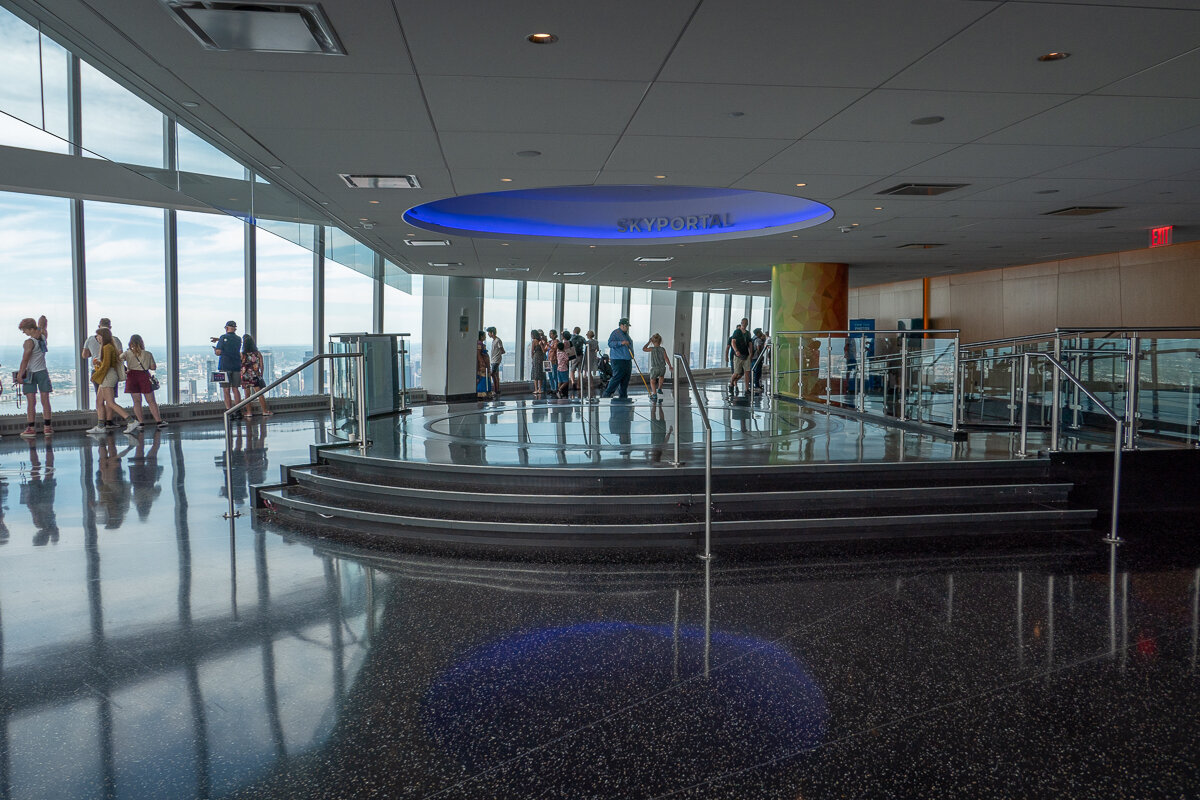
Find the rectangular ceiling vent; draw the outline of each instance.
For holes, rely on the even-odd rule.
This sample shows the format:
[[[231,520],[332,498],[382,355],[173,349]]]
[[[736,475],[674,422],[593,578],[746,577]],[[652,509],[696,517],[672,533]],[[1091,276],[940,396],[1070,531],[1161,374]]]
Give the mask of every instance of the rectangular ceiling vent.
[[[970,184],[944,184],[922,183],[904,183],[876,193],[880,195],[903,196],[935,196],[968,186]]]
[[[1086,206],[1076,206],[1043,213],[1043,215],[1058,216],[1086,216],[1103,213],[1114,210],[1117,210],[1123,207]]]
[[[931,249],[945,246],[944,243],[908,243],[898,246],[898,249]]]
[[[161,0],[182,25],[207,49],[217,51],[240,51],[345,55],[345,50],[319,3],[303,2],[251,2],[223,0]]]
[[[338,173],[339,176],[349,188],[356,189],[420,189],[421,185],[416,175],[375,176],[344,174]]]

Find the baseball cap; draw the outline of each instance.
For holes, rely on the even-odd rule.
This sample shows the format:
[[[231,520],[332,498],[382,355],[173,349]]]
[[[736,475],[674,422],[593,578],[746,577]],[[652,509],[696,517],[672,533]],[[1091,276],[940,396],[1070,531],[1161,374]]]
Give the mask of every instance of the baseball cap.
[[[236,328],[237,326],[236,322],[232,320],[225,322],[225,327],[231,327]]]
[[[618,325],[629,325],[630,323],[628,318],[621,318],[619,321]]]

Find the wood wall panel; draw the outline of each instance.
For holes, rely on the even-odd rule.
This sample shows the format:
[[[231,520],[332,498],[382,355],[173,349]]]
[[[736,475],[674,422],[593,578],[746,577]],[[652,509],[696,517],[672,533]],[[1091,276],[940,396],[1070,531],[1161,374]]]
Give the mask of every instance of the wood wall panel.
[[[1200,325],[1200,263],[1180,261],[1165,261],[1120,267],[1120,277],[1124,325],[1166,326]]]
[[[1006,337],[1025,335],[1031,331],[1050,331],[1057,325],[1059,278],[1056,269],[1047,275],[1044,270],[1036,271],[1027,277],[1010,277],[1011,271],[1006,270],[1006,278],[1003,283],[1002,335]]]
[[[1110,325],[1121,326],[1127,324],[1123,319],[1119,270],[1115,268],[1061,273],[1059,278],[1057,322],[1053,327],[1090,327]]]

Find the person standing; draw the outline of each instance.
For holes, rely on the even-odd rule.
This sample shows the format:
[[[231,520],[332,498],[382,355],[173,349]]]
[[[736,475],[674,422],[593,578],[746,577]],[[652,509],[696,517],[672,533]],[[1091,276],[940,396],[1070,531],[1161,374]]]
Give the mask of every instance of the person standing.
[[[530,331],[530,340],[531,376],[533,384],[533,394],[536,398],[542,394],[542,388],[545,377],[545,372],[543,366],[543,361],[545,354],[538,332],[536,329]]]
[[[490,395],[489,387],[490,377],[490,360],[487,350],[486,335],[485,331],[479,331],[478,335],[476,355],[476,390],[477,400],[487,400]]]
[[[632,349],[633,343],[629,336],[629,319],[621,318],[616,329],[612,331],[608,340],[610,360],[612,364],[613,376],[602,393],[602,397],[610,397],[617,393],[617,399],[624,401],[628,399],[627,390],[632,370]]]
[[[736,385],[739,379],[743,379],[745,394],[750,395],[750,371],[749,367],[752,348],[750,336],[746,329],[749,320],[742,320],[729,338],[729,346],[732,356],[732,377],[728,388],[731,395],[736,393]]]
[[[218,357],[218,371],[225,373],[226,380],[220,383],[223,389],[224,403],[227,410],[237,403],[241,401],[241,337],[236,334],[236,321],[230,320],[225,325],[225,333],[219,337],[210,337],[210,341],[214,344],[214,352]]]
[[[262,355],[256,345],[254,338],[248,333],[242,337],[242,354],[241,381],[244,396],[248,397],[257,390],[266,386],[263,376],[265,369]],[[268,408],[265,395],[260,395],[258,399],[262,416],[268,416],[272,413]],[[252,417],[252,404],[246,408],[245,417]]]
[[[144,397],[159,428],[166,427],[167,423],[162,418],[154,393],[153,373],[157,367],[153,354],[146,350],[141,335],[135,334],[130,336],[129,347],[122,355],[126,368],[126,376],[125,389],[127,394],[133,397],[133,410],[135,421],[130,424],[125,432],[131,434],[144,425],[144,416],[142,406]]]
[[[96,388],[99,419],[96,426],[88,430],[87,434],[102,434],[110,431],[116,425],[110,421],[113,415],[120,416],[123,422],[129,423],[126,432],[131,432],[137,428],[136,420],[129,422],[131,415],[115,402],[115,393],[118,380],[118,366],[120,362],[120,355],[117,351],[110,330],[102,327],[96,330],[99,347],[99,356],[93,359],[93,367],[91,379]]]
[[[490,371],[493,387],[494,397],[499,398],[501,394],[500,383],[500,373],[503,357],[506,352],[502,341],[497,335],[497,329],[493,326],[486,329],[488,337],[491,339],[490,346]]]
[[[755,358],[753,368],[753,385],[755,393],[759,393],[763,390],[762,379],[762,372],[767,356],[767,337],[761,328],[755,328],[753,332]]]
[[[666,348],[662,346],[662,338],[660,334],[654,333],[642,350],[650,354],[649,363],[649,387],[651,403],[663,403],[662,389],[666,373],[668,368],[673,368],[668,359]]]
[[[85,341],[80,356],[94,369],[96,359],[101,358],[102,344],[98,337],[98,332],[92,335]],[[96,397],[97,424],[107,424],[112,425],[111,415],[101,413],[101,402],[99,397]],[[111,322],[109,318],[100,318],[98,322],[98,329],[108,330],[111,336]],[[120,339],[112,334],[112,341],[118,355],[122,353],[124,349]],[[110,407],[119,408],[114,399]],[[124,409],[120,409],[124,415]]]
[[[36,396],[40,391],[43,416],[43,435],[50,437],[53,433],[51,417],[50,396],[52,389],[45,357],[48,348],[47,317],[43,315],[36,320],[27,317],[19,322],[19,329],[28,337],[23,345],[23,355],[16,376],[16,382],[20,383],[27,400],[27,427],[20,435],[25,438],[32,438],[36,435],[34,426],[35,420]]]

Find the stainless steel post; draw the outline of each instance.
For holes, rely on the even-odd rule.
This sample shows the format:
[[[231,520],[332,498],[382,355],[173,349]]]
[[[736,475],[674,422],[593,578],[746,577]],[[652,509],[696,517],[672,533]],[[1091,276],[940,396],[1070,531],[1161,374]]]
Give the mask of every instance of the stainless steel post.
[[[408,401],[407,368],[406,360],[407,354],[406,341],[404,337],[400,337],[399,345],[400,361],[400,376],[401,400],[400,413],[407,413],[409,409]]]
[[[1072,382],[1071,389],[1071,393],[1072,400],[1070,406],[1072,413],[1072,421],[1069,427],[1073,430],[1079,430],[1081,423],[1080,419],[1081,413],[1081,404],[1079,387]],[[1072,356],[1072,373],[1082,381],[1081,364],[1081,355],[1077,353]]]
[[[228,503],[228,511],[223,517],[231,521],[231,535],[233,531],[232,520],[241,515],[234,510],[234,505],[232,485],[232,472],[231,465],[232,457],[231,412],[227,409],[223,415],[225,448],[224,459],[224,466],[226,490]]]
[[[1140,368],[1140,336],[1132,336],[1129,340],[1129,346],[1126,388],[1126,447],[1131,450],[1136,449],[1137,445],[1137,434],[1139,406]]]
[[[777,390],[777,359],[774,358],[773,348],[775,343],[772,341],[769,346],[772,351],[772,356],[770,366],[771,394],[776,397],[778,393]]]
[[[356,365],[357,407],[358,422],[357,426],[359,453],[365,455],[368,443],[367,430],[368,425],[365,378],[366,371],[365,362],[365,339],[359,339],[358,356],[355,360]]]
[[[679,376],[680,369],[678,365],[672,370],[673,386],[674,426],[675,435],[674,438],[674,458],[672,462],[672,466],[677,467],[681,466],[680,451],[680,420],[679,416],[680,410]],[[682,362],[683,358],[680,354],[676,353],[674,357],[677,361]]]
[[[1124,421],[1117,420],[1114,446],[1113,479],[1110,532],[1104,540],[1111,544],[1122,544],[1118,531],[1119,521],[1119,507],[1122,449],[1124,437]]]
[[[1017,379],[1016,366],[1013,358],[1008,358],[1009,363],[1010,373],[1010,389],[1008,406],[1009,410],[1009,426],[1014,425],[1016,421],[1016,416],[1017,402],[1016,398],[1017,392]]]
[[[962,393],[961,386],[964,376],[960,375],[961,366],[958,337],[954,337],[953,342],[953,369],[952,378],[953,382],[952,411],[951,432],[957,433],[960,428],[960,409]]]
[[[900,368],[900,392],[898,410],[898,419],[902,421],[907,419],[907,407],[908,349],[908,341],[907,336],[903,334],[899,334],[900,338],[900,353],[901,357]]]
[[[1028,377],[1030,356],[1027,351],[1021,354],[1021,385],[1020,389],[1021,395],[1020,436],[1019,448],[1016,455],[1023,458],[1027,456],[1028,406]]]
[[[1058,369],[1052,364],[1051,414],[1050,423],[1051,430],[1050,451],[1056,453],[1059,449],[1060,403],[1059,395],[1061,387],[1060,383],[1061,377]],[[1056,362],[1061,362],[1061,340],[1060,335],[1056,330],[1053,346],[1053,355]]]
[[[832,342],[831,335],[827,332],[826,343],[827,352],[826,355],[826,403],[831,404],[831,398],[832,362]]]
[[[866,340],[865,333],[858,338],[856,349],[858,357],[856,404],[856,409],[861,413],[865,413],[865,375],[867,367],[867,359]]]
[[[705,444],[705,546],[704,559],[711,559],[712,503],[712,438],[711,429],[706,427]]]

